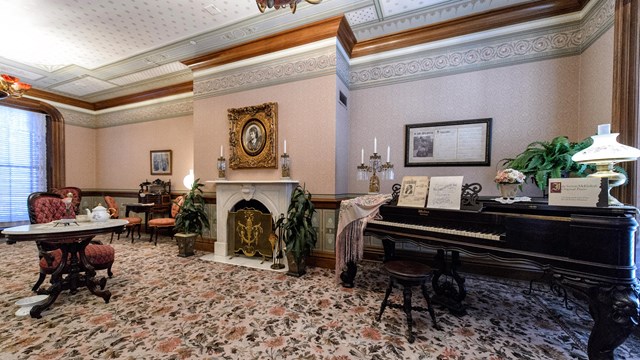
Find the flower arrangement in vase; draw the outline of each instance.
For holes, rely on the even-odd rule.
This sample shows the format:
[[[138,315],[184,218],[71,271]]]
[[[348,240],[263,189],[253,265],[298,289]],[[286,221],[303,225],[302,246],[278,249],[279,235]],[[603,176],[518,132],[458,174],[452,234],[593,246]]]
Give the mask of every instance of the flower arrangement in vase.
[[[514,199],[518,189],[522,190],[522,184],[525,180],[525,175],[521,172],[517,170],[510,168],[498,170],[494,180],[500,190],[502,197],[506,199]]]

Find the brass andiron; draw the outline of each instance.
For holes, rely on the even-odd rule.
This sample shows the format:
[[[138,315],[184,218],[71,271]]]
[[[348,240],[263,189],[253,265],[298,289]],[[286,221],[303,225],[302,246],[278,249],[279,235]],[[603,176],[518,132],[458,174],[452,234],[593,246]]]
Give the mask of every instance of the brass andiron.
[[[272,245],[273,252],[273,263],[270,267],[271,269],[278,270],[285,268],[285,266],[282,262],[283,256],[282,243],[281,238],[282,240],[283,233],[282,228],[276,227],[270,235],[269,240]],[[284,214],[280,214],[280,218],[282,219],[284,218]]]

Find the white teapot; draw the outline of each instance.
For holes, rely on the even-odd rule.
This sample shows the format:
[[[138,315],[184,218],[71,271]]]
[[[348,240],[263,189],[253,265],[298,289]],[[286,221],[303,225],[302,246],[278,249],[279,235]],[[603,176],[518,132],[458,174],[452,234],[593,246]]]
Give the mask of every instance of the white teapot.
[[[107,209],[99,203],[99,205],[93,208],[93,209],[90,213],[89,209],[86,209],[87,215],[89,215],[92,221],[97,222],[104,222],[108,220],[111,216]]]

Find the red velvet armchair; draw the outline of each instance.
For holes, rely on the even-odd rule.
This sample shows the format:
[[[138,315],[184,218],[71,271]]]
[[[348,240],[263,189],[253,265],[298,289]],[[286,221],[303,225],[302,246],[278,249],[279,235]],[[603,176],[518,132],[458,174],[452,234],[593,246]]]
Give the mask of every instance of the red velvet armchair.
[[[30,221],[32,224],[41,223],[47,223],[70,216],[75,216],[75,212],[72,206],[69,213],[68,213],[60,195],[55,193],[37,192],[29,195],[27,202]],[[40,273],[39,277],[32,289],[35,293],[39,289],[46,277],[54,272],[60,263],[62,255],[62,251],[55,246],[55,244],[44,242],[36,242],[39,252],[39,260]],[[97,270],[102,270],[106,269],[109,277],[113,275],[111,270],[115,257],[115,252],[112,246],[100,244],[99,242],[95,241],[85,247],[85,254],[89,263]],[[105,284],[100,284],[103,289]]]

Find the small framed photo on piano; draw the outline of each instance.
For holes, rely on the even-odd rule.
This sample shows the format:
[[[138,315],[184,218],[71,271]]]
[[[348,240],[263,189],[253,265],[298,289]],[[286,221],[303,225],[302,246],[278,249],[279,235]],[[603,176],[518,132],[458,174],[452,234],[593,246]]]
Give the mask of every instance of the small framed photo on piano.
[[[429,186],[429,177],[425,176],[405,176],[403,178],[397,205],[400,206],[424,208],[426,203]]]

